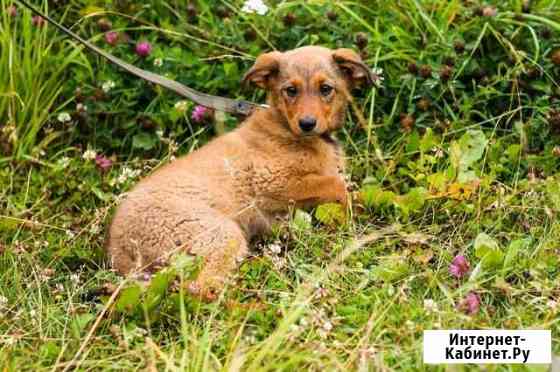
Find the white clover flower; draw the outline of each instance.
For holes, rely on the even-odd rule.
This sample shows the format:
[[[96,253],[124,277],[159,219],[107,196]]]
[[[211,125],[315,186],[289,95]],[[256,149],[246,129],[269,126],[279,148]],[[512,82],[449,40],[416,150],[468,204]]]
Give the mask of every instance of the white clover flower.
[[[3,343],[8,346],[12,346],[13,345],[17,342],[17,338],[11,335],[7,335],[3,340]]]
[[[289,328],[291,332],[297,333],[301,332],[301,327],[296,324],[291,324]]]
[[[143,336],[147,334],[149,332],[145,329],[140,327],[136,327],[135,331],[137,331],[135,332],[141,336]]]
[[[80,275],[76,273],[70,275],[70,280],[74,283],[79,283],[80,279]]]
[[[13,124],[6,124],[1,130],[2,133],[6,134],[10,132],[15,130],[15,125]]]
[[[425,299],[424,302],[424,307],[425,311],[429,313],[436,312],[438,311],[438,307],[436,302],[434,300],[430,299]]]
[[[156,58],[155,60],[154,58],[153,65],[156,67],[161,67],[163,64],[163,59],[161,58]]]
[[[79,111],[87,111],[87,106],[83,105],[85,104],[79,103],[76,106],[76,110]]]
[[[96,158],[97,154],[95,150],[89,149],[83,153],[82,158],[85,160],[93,160]]]
[[[117,184],[122,184],[126,182],[128,178],[126,176],[124,173],[121,173],[121,176],[120,174],[116,181]]]
[[[169,140],[168,142],[169,148],[168,152],[172,154],[175,153],[179,149],[179,145],[176,141],[172,140]],[[173,155],[170,159],[170,160],[174,160],[175,158]]]
[[[331,321],[328,320],[324,322],[322,326],[323,330],[327,331],[325,332],[329,332],[333,329],[333,325]]]
[[[71,115],[66,112],[62,112],[58,114],[57,119],[58,121],[62,123],[66,123],[71,121]]]
[[[362,360],[362,362],[364,362],[368,359],[372,359],[375,357],[376,353],[376,349],[373,347],[368,347],[370,348],[365,348],[360,350],[360,356]]]
[[[381,74],[382,76],[384,72],[383,69],[378,67],[374,67],[373,69],[372,67],[372,73],[381,77],[382,77]]]
[[[246,0],[241,10],[246,13],[256,13],[260,15],[265,15],[267,12],[269,8],[264,4],[262,0]]]
[[[315,290],[315,294],[318,298],[322,298],[327,297],[328,293],[327,289],[323,287],[319,287]]]
[[[286,259],[283,258],[275,255],[271,255],[270,257],[272,262],[274,266],[277,270],[280,270],[285,267],[287,263]]]
[[[2,128],[0,129],[0,133],[1,133],[7,136],[10,143],[16,143],[18,139],[17,133],[15,125],[10,123],[11,124],[7,124]]]
[[[383,81],[385,80],[383,74],[383,69],[378,67],[375,67],[371,69],[371,71],[373,76],[373,80],[374,84],[377,88],[381,88],[382,86]]]
[[[331,321],[329,320],[325,320],[321,325],[321,327],[317,332],[319,336],[319,337],[324,339],[328,337],[328,334],[332,331],[333,327],[333,325]]]
[[[442,158],[444,155],[444,153],[442,149],[437,147],[433,147],[432,150],[433,153],[436,158]]]
[[[271,253],[275,255],[277,255],[281,253],[281,247],[278,241],[267,246],[267,250]]]
[[[41,281],[45,282],[51,279],[54,274],[55,273],[53,269],[49,268],[46,268],[39,273],[39,278],[40,276]]]
[[[184,100],[180,101],[177,101],[179,102],[175,103],[174,107],[177,111],[181,112],[185,112],[187,108],[188,102]]]
[[[65,168],[70,164],[70,158],[68,157],[61,157],[57,162],[60,167],[64,169]]]
[[[102,90],[106,93],[107,93],[111,90],[116,86],[115,82],[111,80],[108,80],[102,84]]]
[[[130,168],[126,167],[124,167],[121,173],[117,179],[117,184],[122,184],[126,182],[127,180],[135,178],[139,175],[141,171],[139,170],[134,170]]]
[[[558,302],[553,300],[549,300],[547,303],[547,305],[550,309],[555,310],[558,308]]]

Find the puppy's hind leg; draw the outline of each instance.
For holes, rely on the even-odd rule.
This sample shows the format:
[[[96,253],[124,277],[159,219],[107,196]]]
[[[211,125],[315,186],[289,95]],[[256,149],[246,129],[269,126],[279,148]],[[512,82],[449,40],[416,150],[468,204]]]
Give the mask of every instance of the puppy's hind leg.
[[[191,253],[204,257],[203,266],[197,278],[189,287],[190,292],[207,300],[211,300],[215,299],[217,294],[222,290],[227,281],[235,271],[239,264],[249,253],[247,240],[239,225],[232,220],[222,215],[214,215],[204,219],[207,230],[203,232],[199,238],[194,242]]]

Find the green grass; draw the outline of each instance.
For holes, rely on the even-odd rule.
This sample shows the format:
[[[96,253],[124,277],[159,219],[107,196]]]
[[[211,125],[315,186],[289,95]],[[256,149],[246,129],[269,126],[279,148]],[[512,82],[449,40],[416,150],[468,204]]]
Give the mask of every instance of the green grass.
[[[2,100],[0,102],[0,117],[4,118],[4,151],[17,159],[34,156],[45,148],[58,137],[65,134],[61,131],[54,131],[45,136],[39,136],[40,131],[52,110],[56,109],[55,102],[62,92],[65,72],[74,65],[81,64],[84,68],[91,69],[87,60],[72,42],[59,37],[55,37],[44,27],[36,27],[32,24],[31,15],[27,12],[18,17],[12,17],[4,10],[0,22],[0,49],[2,53],[0,59],[0,88]],[[10,2],[3,0],[1,5],[6,10]]]
[[[137,80],[76,47],[49,27],[37,29],[31,25],[31,16],[20,8],[15,19],[3,11],[11,3],[3,0],[0,28],[0,296],[0,365],[5,370],[360,370],[447,370],[451,368],[422,365],[422,330],[427,329],[552,329],[554,354],[559,354],[560,236],[560,129],[560,69],[553,56],[560,47],[560,3],[552,0],[532,1],[528,10],[522,1],[497,2],[496,16],[487,16],[490,4],[457,1],[341,2],[269,1],[270,11],[264,16],[240,13],[242,2],[198,0],[190,10],[181,2],[118,2],[66,1],[49,6],[52,15],[121,58],[211,93],[262,100],[262,94],[241,88],[239,81],[255,56],[274,47],[282,50],[308,44],[356,48],[356,39],[365,36],[368,42],[361,51],[369,66],[383,68],[383,87],[359,93],[340,136],[348,156],[349,173],[356,195],[352,217],[340,224],[333,206],[295,214],[270,237],[254,244],[253,256],[245,262],[226,291],[213,304],[201,303],[185,294],[183,283],[196,271],[196,263],[184,258],[144,284],[112,273],[103,253],[104,233],[120,195],[155,168],[206,143],[213,135],[236,126],[236,118],[216,116],[200,124],[190,118],[192,104],[176,105],[180,98]],[[97,21],[104,18],[112,21],[112,29],[127,33],[131,41],[109,46]],[[466,256],[472,268],[459,280],[449,274],[449,264],[458,253]],[[547,370],[546,366],[459,366],[456,370]],[[111,159],[114,165],[105,172],[84,156],[88,148]],[[480,295],[480,311],[468,315],[460,305],[470,291]],[[151,56],[142,59],[133,53],[134,41],[147,40],[154,46]],[[70,121],[62,123],[57,119],[59,113],[69,113]],[[107,81],[115,82],[113,89],[102,90]],[[280,244],[280,254],[270,247]]]

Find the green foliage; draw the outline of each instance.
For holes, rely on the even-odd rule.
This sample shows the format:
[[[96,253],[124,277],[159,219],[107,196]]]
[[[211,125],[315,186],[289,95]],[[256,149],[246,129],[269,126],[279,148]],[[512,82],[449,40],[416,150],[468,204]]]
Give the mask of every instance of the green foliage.
[[[168,296],[168,292],[172,283],[180,278],[183,283],[186,279],[191,280],[196,276],[200,264],[200,260],[192,256],[181,254],[177,254],[173,258],[170,266],[159,271],[149,278],[149,282],[144,283],[140,282],[133,282],[125,287],[119,294],[114,306],[116,311],[122,313],[130,315],[148,317],[155,321],[158,316],[160,308],[172,306],[176,299],[172,296]]]
[[[403,278],[409,273],[410,269],[407,263],[402,256],[396,255],[385,257],[380,261],[382,262],[371,271],[372,279],[376,281],[393,282]]]
[[[90,79],[93,73],[89,63],[75,44],[59,36],[55,37],[49,28],[34,26],[29,12],[24,12],[16,17],[12,17],[3,9],[0,19],[0,106],[0,119],[3,131],[0,135],[0,156],[12,156],[20,160],[25,157],[34,156],[48,147],[50,143],[65,135],[63,130],[50,131],[41,134],[41,130],[46,126],[48,121],[59,108],[54,105],[63,93],[71,68],[81,67]],[[13,2],[6,0],[2,0],[0,5],[5,10]]]
[[[560,183],[556,179],[552,179],[547,183],[546,188],[546,193],[550,201],[552,206],[556,209],[560,209]]]
[[[323,224],[331,227],[335,227],[344,225],[346,221],[346,212],[344,208],[341,204],[335,203],[327,203],[321,205],[316,208],[315,213],[315,218]]]
[[[420,212],[425,204],[428,194],[427,190],[425,188],[421,187],[412,188],[408,193],[401,195],[396,195],[394,192],[385,190],[378,186],[366,184],[361,191],[361,198],[365,206],[374,210],[381,212],[392,206],[396,208],[406,220],[411,212]]]
[[[481,159],[488,142],[484,133],[480,130],[469,130],[457,141],[453,141],[450,146],[450,160],[458,175],[457,180],[462,183],[465,183],[471,181],[477,177],[470,169],[477,161]]]
[[[492,269],[496,268],[501,265],[504,259],[504,255],[497,241],[485,233],[480,233],[476,238],[474,244],[475,256],[480,259],[484,267],[488,269]]]
[[[310,230],[312,227],[312,218],[310,214],[302,210],[299,209],[295,211],[292,221],[292,226],[298,231],[303,231]]]

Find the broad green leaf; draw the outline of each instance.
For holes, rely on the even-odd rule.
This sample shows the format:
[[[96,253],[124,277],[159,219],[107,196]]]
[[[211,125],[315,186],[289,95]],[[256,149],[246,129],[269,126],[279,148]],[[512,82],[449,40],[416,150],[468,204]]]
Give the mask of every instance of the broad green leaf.
[[[379,186],[373,185],[366,185],[361,189],[360,194],[365,206],[369,208],[379,208],[386,207],[393,204],[396,197],[395,193],[391,191],[386,191],[382,190]]]
[[[428,184],[431,191],[435,190],[436,191],[443,191],[445,187],[445,186],[449,179],[448,178],[445,173],[437,172],[439,173],[435,173],[428,176],[427,179]]]
[[[439,141],[437,137],[434,134],[432,129],[431,128],[427,128],[425,133],[421,139],[420,142],[420,150],[423,152],[427,152],[431,151],[433,147],[437,145]]]
[[[399,204],[406,204],[409,210],[415,212],[420,211],[424,205],[427,197],[428,193],[426,189],[422,187],[417,187],[412,189],[406,194],[399,198]]]
[[[153,148],[155,146],[156,142],[157,141],[155,136],[149,134],[144,132],[142,132],[135,135],[134,134],[132,146],[136,148],[140,148],[145,150],[149,150]]]
[[[517,258],[520,252],[530,246],[531,240],[530,238],[521,239],[513,240],[507,247],[503,266],[504,274],[511,269],[515,267]]]
[[[203,260],[202,257],[196,256],[191,255],[186,253],[181,252],[174,255],[172,259],[172,267],[175,273],[184,275],[185,278],[191,278],[195,276],[198,272],[200,267]]]
[[[76,338],[80,338],[81,333],[82,331],[92,319],[96,318],[93,314],[89,313],[82,313],[84,314],[79,314],[74,317],[71,324],[72,324],[72,330]]]
[[[41,343],[41,345],[39,349],[39,353],[43,361],[49,360],[51,358],[56,358],[60,352],[60,347],[58,343],[58,341],[46,341]],[[78,337],[79,339],[79,334]]]
[[[554,86],[547,81],[542,81],[538,80],[536,81],[532,81],[530,84],[531,88],[538,91],[542,92],[547,95],[551,95],[552,93],[552,87]]]
[[[99,199],[103,201],[107,201],[110,200],[111,196],[111,195],[104,192],[97,187],[92,185],[91,190]]]
[[[171,107],[168,111],[168,117],[171,122],[175,123],[181,118],[184,116],[184,113],[178,110],[174,107]]]
[[[414,130],[410,134],[407,139],[406,150],[408,152],[415,152],[419,150],[420,144],[420,140],[419,136],[418,131]]]
[[[122,290],[119,296],[115,305],[115,309],[119,312],[123,312],[132,313],[136,308],[140,302],[142,291],[141,287],[137,284],[134,284]]]
[[[484,268],[494,268],[498,266],[503,262],[504,256],[503,252],[501,250],[497,241],[485,233],[480,233],[476,238],[474,244],[476,258],[477,257],[480,259]]]
[[[457,180],[459,183],[466,184],[478,179],[475,172],[472,170],[467,170],[465,171],[460,171],[458,175]]]
[[[363,202],[365,206],[370,208],[374,206],[375,202],[382,190],[379,186],[375,185],[368,184],[361,188],[360,193],[361,199]]]
[[[482,258],[482,263],[483,267],[487,269],[499,267],[502,263],[504,259],[504,255],[502,251],[498,250],[491,250],[493,251],[488,251],[486,255]]]
[[[341,204],[335,203],[327,203],[321,205],[316,208],[315,212],[315,216],[317,220],[326,225],[332,227],[339,225],[344,225],[346,221],[346,212]]]
[[[294,217],[292,221],[292,224],[296,229],[301,230],[310,230],[312,227],[312,218],[310,214],[302,210],[298,209],[295,213]]]
[[[379,280],[386,282],[393,282],[404,277],[408,274],[410,268],[404,257],[395,255],[382,259],[379,265],[374,268],[371,273],[374,279]]]
[[[145,300],[143,301],[146,306],[148,311],[150,311],[158,305],[161,301],[165,295],[169,286],[176,276],[176,271],[172,268],[166,268],[153,276],[148,287],[146,291]]]
[[[509,146],[508,147],[506,151],[510,161],[517,161],[518,158],[521,150],[521,145],[517,144],[513,144]]]
[[[407,194],[399,196],[395,199],[395,204],[401,211],[406,218],[411,212],[417,212],[421,210],[426,200],[427,194],[428,196],[427,190],[421,187],[410,189],[410,191]]]
[[[500,250],[499,245],[497,241],[485,233],[479,233],[474,242],[475,254],[478,258],[482,258],[489,250]]]
[[[473,175],[469,170],[474,164],[482,158],[485,149],[488,142],[487,138],[481,130],[469,130],[457,141],[453,141],[450,146],[450,156],[452,165],[458,171],[459,182],[467,182],[472,179]]]
[[[224,71],[227,78],[232,79],[237,79],[239,75],[239,72],[237,63],[229,62],[223,64]]]

